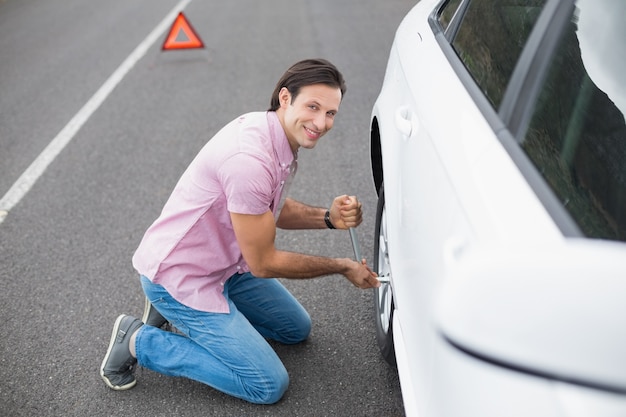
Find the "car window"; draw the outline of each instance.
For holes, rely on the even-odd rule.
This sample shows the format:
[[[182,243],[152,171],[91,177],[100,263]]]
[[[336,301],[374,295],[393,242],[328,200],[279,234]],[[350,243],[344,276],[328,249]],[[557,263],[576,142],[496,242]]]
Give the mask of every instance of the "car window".
[[[439,12],[439,21],[442,27],[445,31],[450,23],[458,7],[462,0],[449,0],[442,8]]]
[[[626,241],[626,70],[626,30],[622,20],[626,14],[626,2],[619,0],[580,0],[558,46],[548,75],[544,84],[522,146],[584,233],[588,236]]]
[[[451,43],[454,49],[479,86],[495,108],[498,109],[510,78],[517,61],[546,0],[472,0],[464,3],[454,19],[462,18],[462,22]],[[444,9],[441,16],[448,15],[448,11]]]

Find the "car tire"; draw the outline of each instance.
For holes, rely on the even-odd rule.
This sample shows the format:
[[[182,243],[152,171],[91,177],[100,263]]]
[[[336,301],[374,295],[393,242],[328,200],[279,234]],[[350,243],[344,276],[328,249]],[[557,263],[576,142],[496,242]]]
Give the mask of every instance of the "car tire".
[[[392,286],[390,280],[389,283],[384,283],[378,288],[374,289],[374,300],[375,306],[377,339],[380,351],[384,359],[391,365],[395,366],[396,362],[393,338],[393,324],[394,304]],[[373,265],[374,270],[379,276],[387,279],[391,279],[391,274],[389,262],[385,206],[384,185],[380,185],[379,196],[377,207],[375,232],[374,259]]]

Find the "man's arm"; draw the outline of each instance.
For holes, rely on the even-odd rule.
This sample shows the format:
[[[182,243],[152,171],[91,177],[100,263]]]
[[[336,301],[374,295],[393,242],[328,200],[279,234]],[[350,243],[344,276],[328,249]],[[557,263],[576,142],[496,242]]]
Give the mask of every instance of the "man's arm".
[[[354,261],[348,258],[328,258],[278,250],[275,247],[276,226],[271,211],[259,215],[251,215],[231,213],[231,218],[235,234],[243,256],[250,268],[253,275],[262,278],[276,277],[289,278],[311,278],[334,274],[342,274],[356,286],[360,288],[370,288],[379,286],[376,276],[366,265]]]

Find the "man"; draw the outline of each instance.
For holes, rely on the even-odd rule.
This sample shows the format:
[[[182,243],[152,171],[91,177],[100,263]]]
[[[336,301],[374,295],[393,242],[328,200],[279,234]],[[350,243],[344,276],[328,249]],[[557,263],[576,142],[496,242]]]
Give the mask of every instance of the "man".
[[[362,220],[361,205],[356,198],[345,195],[335,198],[329,209],[313,207],[285,197],[289,183],[295,173],[299,148],[313,149],[323,135],[331,129],[345,90],[343,75],[326,60],[305,60],[292,65],[279,81],[273,93],[269,111],[245,114],[228,124],[207,143],[183,174],[159,217],[148,229],[133,258],[133,264],[139,273],[146,298],[143,321],[122,314],[116,321],[100,373],[106,384],[117,391],[132,388],[136,383],[133,371],[135,363],[166,375],[187,377],[204,383],[230,395],[255,403],[270,404],[279,400],[287,389],[288,375],[281,361],[265,339],[272,339],[289,345],[307,339],[311,325],[309,315],[293,296],[274,278],[311,278],[340,273],[359,288],[379,287],[377,277],[364,263],[345,258],[327,258],[277,250],[274,244],[277,226],[285,229],[346,228],[358,226]],[[159,328],[167,319],[180,332],[174,333]]]

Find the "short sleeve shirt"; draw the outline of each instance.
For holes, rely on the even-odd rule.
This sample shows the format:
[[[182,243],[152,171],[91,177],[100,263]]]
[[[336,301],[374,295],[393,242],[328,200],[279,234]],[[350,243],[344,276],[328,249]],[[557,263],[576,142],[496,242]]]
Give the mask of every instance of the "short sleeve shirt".
[[[229,312],[228,304],[223,294],[224,284],[232,275],[249,271],[236,240],[229,213],[259,215],[271,210],[278,217],[287,186],[295,173],[297,161],[275,112],[255,112],[243,115],[226,125],[206,144],[182,175],[156,221],[149,227],[133,257],[133,265],[140,274],[161,285],[178,301],[194,309],[212,312]]]

